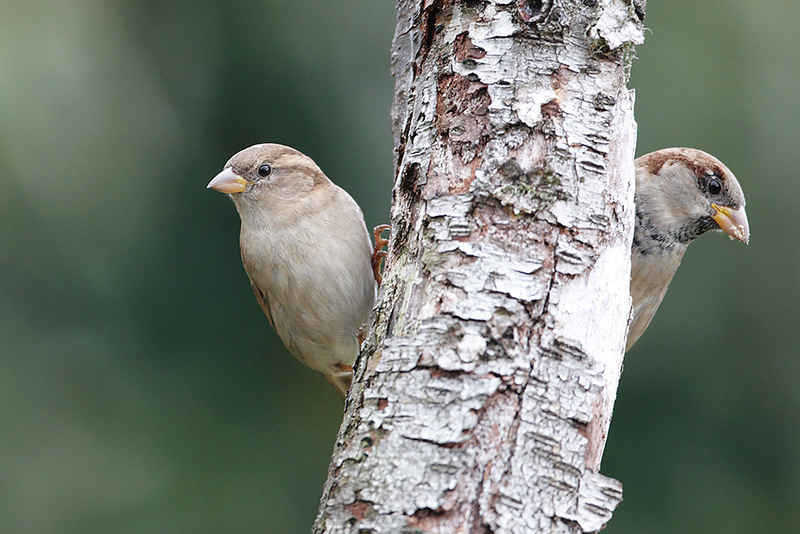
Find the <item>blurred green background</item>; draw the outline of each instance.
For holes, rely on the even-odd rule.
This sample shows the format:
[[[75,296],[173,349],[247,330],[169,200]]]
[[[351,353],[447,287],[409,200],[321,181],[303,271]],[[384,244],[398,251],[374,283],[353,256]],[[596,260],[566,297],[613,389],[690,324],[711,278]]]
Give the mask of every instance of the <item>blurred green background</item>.
[[[332,388],[285,353],[254,300],[238,256],[238,216],[226,197],[204,188],[232,153],[255,142],[282,142],[308,153],[363,206],[369,226],[387,221],[392,177],[389,114],[393,85],[388,69],[395,5],[387,0],[189,1],[5,0],[0,18],[0,451],[0,523],[3,533],[307,532],[313,521],[342,407]],[[626,497],[606,531],[613,533],[725,532],[729,533],[800,532],[800,365],[796,337],[800,312],[800,248],[797,237],[800,50],[800,4],[793,0],[756,3],[746,0],[649,1],[647,42],[638,48],[630,86],[637,89],[638,155],[665,146],[696,146],[717,155],[736,173],[747,195],[752,238],[749,248],[712,234],[691,247],[655,322],[627,358],[602,471],[623,481]]]

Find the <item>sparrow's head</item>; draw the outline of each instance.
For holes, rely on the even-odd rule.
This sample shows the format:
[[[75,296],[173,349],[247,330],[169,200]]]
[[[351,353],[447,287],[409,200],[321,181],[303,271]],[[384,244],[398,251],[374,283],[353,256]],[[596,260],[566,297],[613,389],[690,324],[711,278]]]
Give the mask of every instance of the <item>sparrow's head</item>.
[[[749,228],[745,210],[745,199],[741,187],[732,172],[719,160],[703,151],[687,148],[669,148],[645,155],[636,160],[636,193],[637,215],[647,221],[654,238],[673,239],[678,242],[687,244],[709,230],[722,230],[732,238],[749,243]]]
[[[254,203],[276,205],[284,205],[303,198],[317,186],[330,183],[328,179],[311,158],[290,147],[278,144],[266,143],[252,146],[237,153],[227,162],[222,171],[209,183],[207,187],[230,195],[237,205]]]

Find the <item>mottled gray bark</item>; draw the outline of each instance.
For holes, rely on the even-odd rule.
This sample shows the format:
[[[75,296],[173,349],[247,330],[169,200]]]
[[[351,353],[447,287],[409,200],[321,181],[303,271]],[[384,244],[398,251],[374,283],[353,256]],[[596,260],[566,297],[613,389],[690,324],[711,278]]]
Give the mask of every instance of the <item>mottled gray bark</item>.
[[[620,374],[629,308],[628,281],[632,229],[635,131],[632,96],[625,86],[631,46],[642,41],[641,8],[625,0],[461,0],[400,0],[392,60],[397,89],[392,113],[396,155],[390,252],[374,327],[358,364],[315,527],[315,533],[373,533],[423,532],[454,533],[593,532],[605,525],[621,498],[621,484],[597,473]]]

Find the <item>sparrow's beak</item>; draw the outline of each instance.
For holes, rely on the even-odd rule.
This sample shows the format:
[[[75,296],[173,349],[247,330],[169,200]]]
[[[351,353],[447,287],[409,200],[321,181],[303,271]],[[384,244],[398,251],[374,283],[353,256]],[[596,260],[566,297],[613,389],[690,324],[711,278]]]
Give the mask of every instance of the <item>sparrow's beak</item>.
[[[748,244],[749,242],[749,226],[745,211],[743,207],[738,209],[711,204],[715,211],[712,217],[722,230],[732,238]]]
[[[220,192],[229,194],[236,193],[240,193],[246,190],[247,184],[246,180],[235,173],[229,166],[213,178],[207,187],[216,190]]]

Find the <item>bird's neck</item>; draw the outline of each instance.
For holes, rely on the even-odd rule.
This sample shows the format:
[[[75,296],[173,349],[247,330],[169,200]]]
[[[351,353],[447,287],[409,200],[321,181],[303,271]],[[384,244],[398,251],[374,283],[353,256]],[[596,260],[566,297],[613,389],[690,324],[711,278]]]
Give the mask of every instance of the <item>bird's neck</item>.
[[[678,233],[675,228],[670,228],[655,224],[647,211],[640,208],[637,202],[636,222],[633,240],[633,247],[639,250],[644,255],[661,254],[667,251],[676,251],[687,248],[678,238]]]
[[[314,210],[308,207],[313,205],[313,201],[306,196],[292,199],[282,198],[276,194],[256,200],[245,198],[235,199],[236,207],[242,221],[242,226],[257,231],[270,233],[282,231],[296,227],[307,220],[313,220]]]
[[[654,205],[646,196],[637,194],[635,199],[636,211],[636,221],[634,237],[634,245],[640,246],[644,253],[648,253],[652,250],[685,250],[686,246],[699,236],[711,230],[716,226],[713,220],[709,217],[688,220],[684,216],[673,216],[668,205]]]

